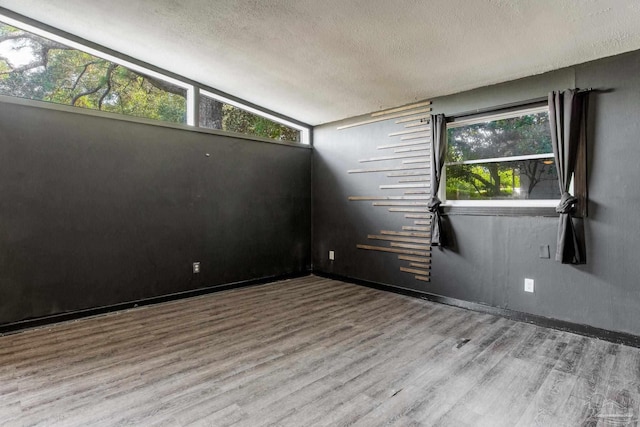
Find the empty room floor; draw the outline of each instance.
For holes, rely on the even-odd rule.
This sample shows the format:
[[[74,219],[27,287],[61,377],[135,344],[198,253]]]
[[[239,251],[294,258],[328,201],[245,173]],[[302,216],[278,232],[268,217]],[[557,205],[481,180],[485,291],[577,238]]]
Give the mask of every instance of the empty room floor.
[[[200,425],[223,426],[393,425],[397,426],[636,425],[640,399],[640,349],[630,347],[328,279],[312,276],[238,289],[79,320],[0,337],[0,426],[60,425],[69,426],[103,425],[172,426]]]

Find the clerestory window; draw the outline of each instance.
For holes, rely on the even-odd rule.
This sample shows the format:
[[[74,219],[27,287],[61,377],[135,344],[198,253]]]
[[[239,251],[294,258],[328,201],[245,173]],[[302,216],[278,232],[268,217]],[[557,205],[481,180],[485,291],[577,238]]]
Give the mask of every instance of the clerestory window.
[[[54,103],[175,123],[187,123],[187,85],[164,78],[142,74],[123,65],[64,44],[0,22],[0,94],[10,96]]]
[[[216,130],[248,136],[252,139],[266,139],[280,142],[310,144],[310,127],[215,93],[185,79],[175,78],[141,66],[133,60],[129,61],[98,50],[5,16],[0,23],[0,95],[46,102],[171,123]]]
[[[270,119],[250,111],[245,107],[211,93],[205,91],[201,91],[199,106],[199,126],[205,128],[222,130],[224,131],[289,142],[301,142],[301,130]]]

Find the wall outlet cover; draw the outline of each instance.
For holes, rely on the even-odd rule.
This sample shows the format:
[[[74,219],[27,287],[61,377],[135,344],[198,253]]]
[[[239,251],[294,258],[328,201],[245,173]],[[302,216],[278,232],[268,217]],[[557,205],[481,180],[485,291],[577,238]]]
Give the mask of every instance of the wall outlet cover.
[[[329,252],[329,260],[333,261],[334,259],[335,261],[335,251],[331,250]]]
[[[193,273],[195,274],[200,273],[200,262],[194,262],[193,265]]]
[[[533,293],[534,291],[534,281],[533,279],[525,278],[524,281],[524,288],[525,292],[528,292]]]

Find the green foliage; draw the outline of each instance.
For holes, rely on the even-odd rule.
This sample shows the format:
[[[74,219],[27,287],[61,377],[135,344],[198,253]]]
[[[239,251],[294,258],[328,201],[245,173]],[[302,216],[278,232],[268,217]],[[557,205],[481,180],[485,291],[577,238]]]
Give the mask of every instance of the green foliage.
[[[228,104],[224,104],[222,111],[222,129],[233,132],[258,136],[272,139],[297,142],[300,135],[298,131],[247,111],[240,109]]]
[[[537,113],[517,117],[486,122],[448,129],[448,143],[447,162],[458,162],[547,153],[552,152],[550,132],[547,113]],[[556,179],[553,168],[548,167],[537,160],[524,160],[511,162],[497,162],[493,161],[477,164],[459,164],[446,166],[446,190],[448,199],[478,199],[518,197],[521,193],[526,197],[540,181],[546,179]],[[527,188],[522,192],[520,186],[527,182]],[[521,176],[525,178],[524,182],[521,181]]]
[[[164,87],[160,87],[159,82],[134,72],[122,66],[89,54],[5,25],[0,25],[0,40],[5,43],[12,43],[12,51],[30,58],[30,62],[25,65],[14,65],[9,55],[0,59],[0,93],[7,95],[129,115],[183,124],[186,120],[186,93],[184,89],[161,82]]]
[[[485,122],[454,128],[448,129],[448,161],[454,161],[472,160],[546,153],[551,152],[551,139],[547,113],[537,113],[506,119]]]
[[[14,65],[10,54],[0,58],[0,93],[7,95],[70,105],[79,107],[179,123],[186,122],[186,91],[181,88],[169,85],[165,82],[159,82],[111,62],[6,25],[0,25],[0,43],[12,43],[13,58],[28,57],[30,62],[25,65]]]
[[[495,166],[498,176],[498,180],[500,187],[496,188],[492,180],[492,170],[486,165],[456,165],[447,167],[447,181],[446,185],[447,199],[454,200],[477,199],[495,198],[498,197],[509,198],[514,196],[515,189],[520,188],[521,183],[519,171],[507,166]]]
[[[12,53],[5,56],[0,55],[0,94],[117,113],[177,123],[186,123],[186,91],[169,83],[136,73],[122,66],[69,47],[0,23],[0,43],[12,49],[3,49]],[[285,141],[299,141],[298,131],[241,109],[202,97],[209,105],[201,106],[200,113],[208,116],[202,118],[201,124],[208,127]],[[25,65],[15,64],[18,57],[28,57],[30,62]]]

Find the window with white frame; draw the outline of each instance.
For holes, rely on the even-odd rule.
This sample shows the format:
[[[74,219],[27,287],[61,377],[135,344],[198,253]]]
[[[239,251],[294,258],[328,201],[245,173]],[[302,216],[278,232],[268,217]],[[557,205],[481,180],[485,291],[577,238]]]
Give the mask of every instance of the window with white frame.
[[[440,195],[447,205],[506,206],[556,206],[560,197],[557,172],[551,142],[548,107],[544,105],[524,109],[451,121],[447,126],[447,153]]]

